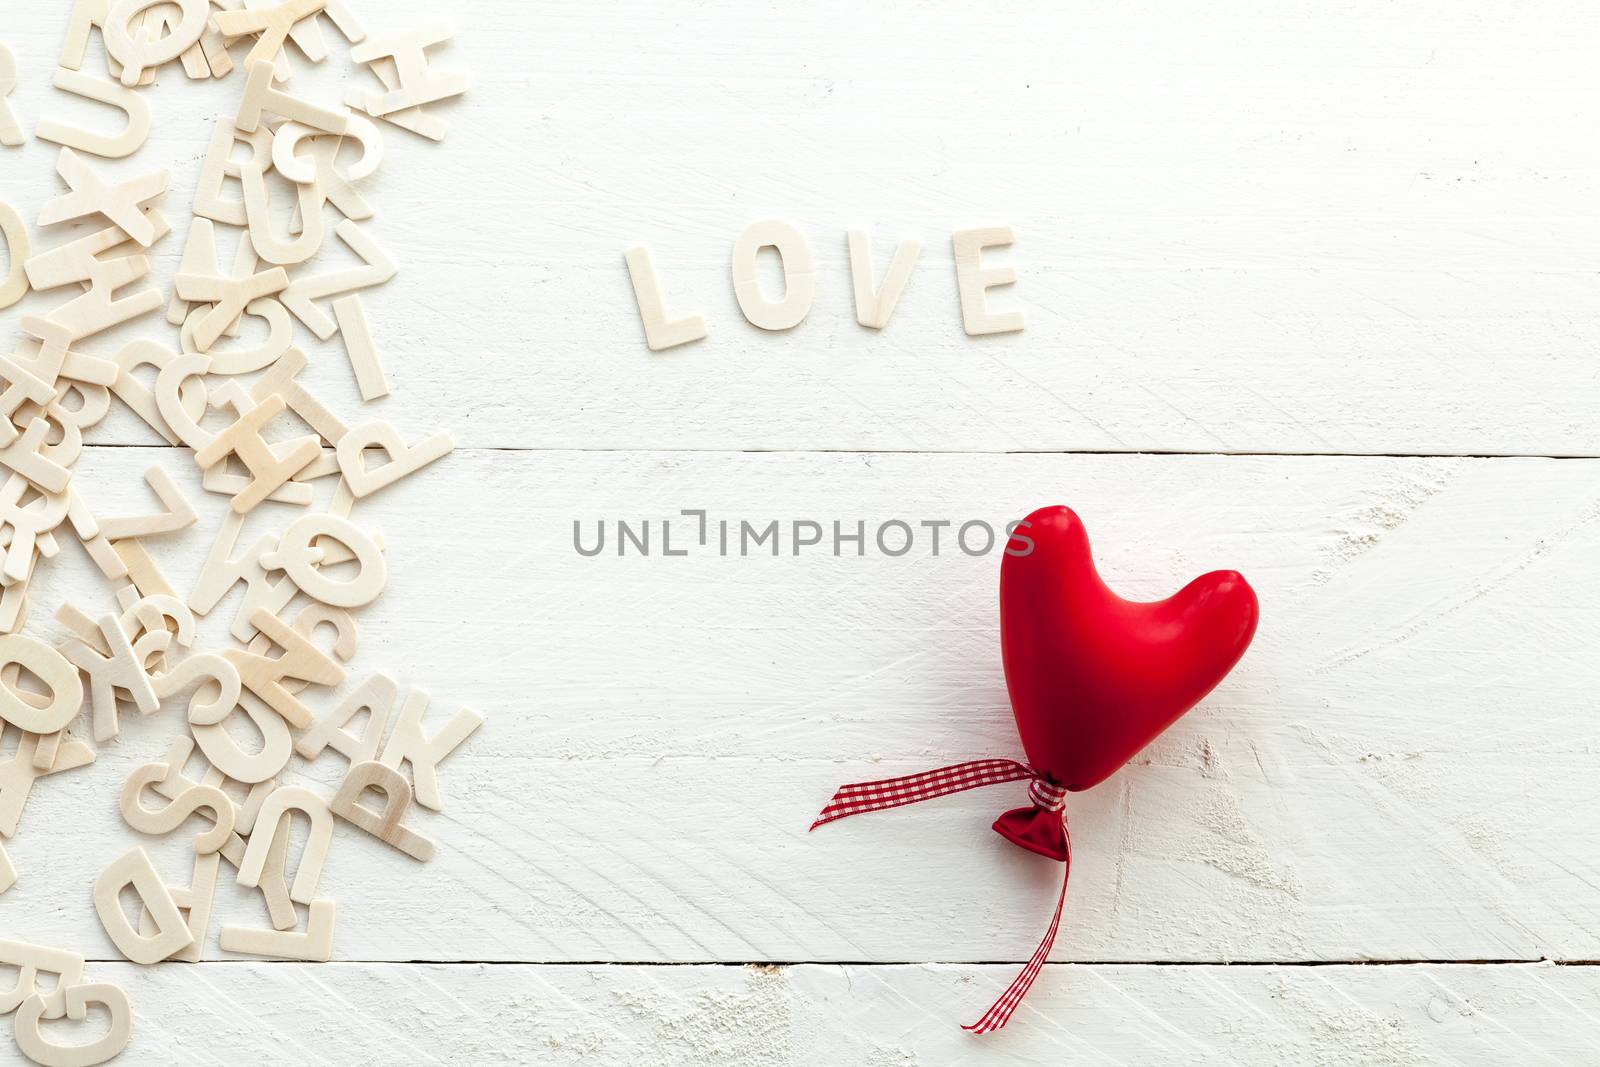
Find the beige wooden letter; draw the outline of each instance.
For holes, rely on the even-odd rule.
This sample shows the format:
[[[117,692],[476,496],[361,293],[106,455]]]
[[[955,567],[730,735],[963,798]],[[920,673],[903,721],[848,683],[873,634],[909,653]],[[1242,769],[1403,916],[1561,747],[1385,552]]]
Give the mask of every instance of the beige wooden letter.
[[[100,1004],[110,1012],[111,1020],[108,1032],[96,1041],[85,1045],[57,1045],[45,1038],[38,1025],[45,1016],[45,998],[37,994],[27,999],[18,1009],[14,1023],[16,1044],[23,1055],[42,1067],[95,1067],[116,1057],[127,1047],[132,1035],[133,1015],[126,994],[117,986],[105,982],[73,985],[65,990],[66,1014],[74,1020],[86,1019],[89,1004]]]
[[[0,202],[0,241],[5,244],[9,260],[7,272],[0,282],[0,309],[7,308],[18,302],[30,289],[30,278],[26,271],[26,263],[31,257],[31,245],[28,231],[21,217],[11,205]],[[0,107],[4,106],[0,99]]]
[[[190,944],[192,937],[169,892],[152,865],[148,855],[140,848],[134,848],[117,859],[101,873],[94,885],[94,899],[96,910],[107,933],[120,951],[133,962],[147,965],[157,963]],[[129,885],[134,888],[155,921],[156,933],[144,937],[136,931],[122,908],[119,896]]]
[[[133,240],[145,248],[155,241],[157,230],[156,223],[142,208],[142,203],[165,192],[168,182],[168,171],[162,170],[109,185],[68,147],[64,147],[57,157],[57,172],[72,190],[47,202],[41,210],[37,222],[42,226],[99,213],[119,227]]]
[[[402,824],[413,798],[412,789],[404,777],[397,771],[376,762],[361,762],[351,767],[329,807],[332,813],[419,861],[428,862],[434,857],[436,842]],[[375,811],[358,803],[362,795],[367,789],[376,789],[385,795],[382,811]]]
[[[446,432],[435,433],[414,446],[407,446],[396,429],[390,424],[380,420],[352,428],[338,443],[336,448],[339,464],[347,485],[356,498],[362,498],[439,459],[453,450],[453,442]],[[374,470],[367,469],[364,453],[367,448],[376,448],[388,455],[389,459]]]
[[[114,134],[101,134],[51,119],[41,119],[35,127],[35,137],[107,158],[123,158],[137,151],[147,140],[151,124],[148,104],[133,89],[77,71],[58,67],[52,79],[52,85],[57,89],[106,104],[123,112],[125,119],[124,129]]]
[[[191,944],[173,954],[167,959],[184,962],[200,962],[203,947],[208,933],[217,877],[222,857],[219,853],[196,854],[190,884],[186,887],[169,887],[169,892],[180,913],[184,918],[192,938]],[[157,932],[156,919],[147,909],[141,915],[140,934],[147,937]]]
[[[0,145],[15,147],[24,143],[25,137],[13,111],[5,99],[12,91],[16,83],[16,68],[14,56],[4,43],[0,43]]]
[[[253,753],[245,751],[223,722],[209,725],[190,725],[195,741],[212,765],[230,778],[245,784],[255,784],[269,780],[281,772],[287,764],[292,750],[292,740],[288,726],[282,717],[246,694],[236,711],[242,711],[252,722],[262,738],[260,749]]]
[[[192,843],[197,854],[205,855],[217,852],[225,846],[234,832],[235,810],[232,801],[217,787],[195,784],[185,789],[160,809],[144,808],[139,798],[143,789],[166,780],[172,772],[181,770],[161,761],[137,767],[125,781],[120,797],[120,811],[128,825],[143,833],[158,836],[175,831],[188,817],[204,809],[209,812],[212,826],[195,837]]]
[[[905,288],[921,250],[920,242],[906,238],[898,246],[884,279],[882,287],[874,290],[871,245],[871,237],[865,231],[851,230],[847,236],[857,320],[860,325],[874,329],[882,329],[888,322]]]
[[[220,935],[220,946],[224,951],[314,962],[328,962],[331,958],[336,907],[334,900],[320,899],[310,903],[306,930],[285,932],[225,926]]]
[[[245,133],[253,133],[263,124],[263,113],[271,113],[334,134],[343,134],[346,130],[348,112],[335,112],[272,87],[275,71],[272,63],[264,60],[246,62],[246,80],[235,122],[239,130]]]
[[[155,68],[171,61],[198,43],[207,23],[210,5],[208,0],[118,0],[110,10],[103,28],[107,53],[122,65],[120,79],[123,86],[132,87],[138,84],[147,68]],[[157,5],[177,5],[181,13],[180,19],[166,36],[158,38],[142,32],[136,40],[130,24],[134,18]],[[145,30],[149,29],[148,20],[141,20]]]
[[[407,694],[393,732],[379,760],[386,766],[398,769],[403,761],[411,763],[415,797],[418,802],[433,810],[441,810],[442,801],[437,778],[437,765],[471,735],[483,722],[482,717],[469,709],[462,708],[431,738],[422,733],[422,718],[429,704],[429,695],[415,686]]]
[[[36,639],[18,634],[0,636],[0,673],[10,664],[17,664],[43,681],[49,692],[49,703],[42,707],[26,702],[12,686],[0,681],[0,717],[29,733],[48,734],[64,728],[77,714],[82,704],[83,690],[77,670],[58,652]]]
[[[736,240],[732,257],[732,274],[736,297],[742,312],[751,324],[769,331],[785,330],[798,325],[811,309],[815,293],[815,272],[809,244],[803,234],[783,220],[768,219],[749,224]],[[756,276],[756,258],[760,248],[773,247],[781,258],[785,283],[784,298],[778,302],[769,301],[763,294]]]
[[[660,351],[707,337],[705,318],[697,313],[675,319],[668,319],[659,279],[647,246],[639,245],[625,251],[625,260],[646,336],[647,346],[651,351]]]
[[[121,689],[129,695],[142,714],[148,715],[159,709],[160,701],[140,659],[115,615],[107,613],[97,623],[110,654],[102,654],[79,639],[73,638],[65,642],[62,649],[68,660],[89,676],[92,706],[94,710],[94,732],[97,743],[107,741],[119,734],[116,690]]]
[[[448,25],[435,24],[420,29],[390,32],[372,37],[350,50],[352,62],[370,64],[386,58],[393,60],[400,87],[377,97],[367,97],[364,109],[375,117],[433,102],[464,93],[469,85],[465,73],[433,71],[427,59],[425,49],[449,40],[454,33]]]
[[[366,679],[337,706],[328,712],[304,733],[296,743],[296,751],[305,759],[314,760],[328,747],[340,753],[352,764],[375,760],[398,696],[398,687],[394,680],[382,674],[375,673]],[[346,725],[362,711],[369,713],[362,734],[358,737],[345,730]]]
[[[8,1014],[37,993],[37,978],[40,972],[57,974],[58,979],[53,990],[43,996],[45,1018],[59,1018],[66,1013],[65,990],[82,982],[85,960],[83,956],[68,951],[38,946],[18,941],[0,940],[0,964],[19,968],[17,983],[11,990],[0,992],[0,1015]]]
[[[273,140],[271,131],[263,127],[249,133],[238,130],[229,119],[222,118],[214,128],[201,169],[193,206],[194,213],[206,219],[237,226],[245,226],[249,223],[244,199],[231,199],[222,195],[225,178],[242,180],[242,166],[252,165],[264,172],[272,168],[271,149]],[[244,143],[252,149],[252,156],[245,164],[230,159],[235,143]]]
[[[273,394],[245,412],[230,426],[220,432],[193,455],[196,463],[203,469],[220,462],[230,454],[235,454],[250,472],[251,480],[247,487],[232,499],[231,506],[236,513],[242,514],[254,508],[274,490],[290,480],[294,474],[319,456],[318,438],[309,436],[296,439],[290,447],[278,452],[262,438],[261,429],[286,408],[282,397]]]
[[[311,819],[311,829],[290,894],[294,901],[309,905],[313,903],[332,838],[333,818],[322,798],[302,787],[286,786],[272,791],[263,804],[237,876],[238,885],[256,888],[262,877],[272,839],[279,832],[287,832],[287,827],[279,827],[293,809],[301,811]]]
[[[202,616],[208,614],[236,583],[243,581],[247,586],[247,592],[230,628],[230,633],[240,641],[251,641],[258,632],[250,620],[259,609],[274,617],[290,602],[297,591],[293,582],[286,577],[273,581],[260,562],[262,556],[276,546],[277,540],[273,534],[263,534],[239,558],[230,558],[245,521],[244,517],[230,510],[225,513],[203,568],[196,580],[188,601],[189,609]]]
[[[371,603],[383,592],[387,576],[385,559],[375,540],[350,521],[325,512],[303,515],[285,530],[276,549],[261,556],[261,565],[269,570],[283,570],[301,591],[319,602],[333,607],[354,608]],[[317,567],[324,557],[325,545],[318,544],[325,537],[345,547],[360,569],[347,579],[330,578]]]
[[[981,259],[984,249],[1009,246],[1014,239],[1011,227],[992,227],[956,231],[951,235],[965,333],[972,336],[1019,331],[1025,327],[1021,311],[998,313],[989,311],[986,296],[987,289],[1013,284],[1017,277],[1014,267],[983,269]]]
[[[346,674],[343,668],[309,641],[275,616],[263,609],[257,609],[250,618],[251,625],[285,650],[282,656],[273,658],[229,648],[222,653],[235,667],[243,684],[298,730],[308,728],[313,721],[309,710],[281,684],[285,678],[301,679],[321,685],[338,685]]]

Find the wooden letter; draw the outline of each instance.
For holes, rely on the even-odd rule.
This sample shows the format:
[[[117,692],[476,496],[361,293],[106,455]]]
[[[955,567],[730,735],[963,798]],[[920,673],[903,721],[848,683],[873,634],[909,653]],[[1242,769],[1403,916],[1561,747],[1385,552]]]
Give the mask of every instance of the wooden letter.
[[[18,1008],[15,1020],[15,1038],[18,1048],[25,1057],[42,1067],[95,1067],[118,1056],[131,1041],[133,1018],[127,995],[118,987],[104,982],[70,985],[65,991],[66,1015],[75,1020],[86,1019],[89,1004],[100,1004],[109,1011],[111,1018],[109,1031],[97,1041],[84,1045],[57,1045],[46,1039],[40,1031],[40,1022],[45,1016],[45,998],[36,993]]]
[[[640,245],[625,251],[625,260],[646,336],[647,346],[651,351],[660,351],[708,336],[704,317],[697,313],[675,319],[668,319],[659,279],[647,247]]]
[[[30,278],[26,271],[26,264],[31,256],[31,246],[28,231],[22,219],[11,205],[0,202],[0,241],[6,246],[9,263],[7,272],[0,281],[0,309],[7,308],[18,302],[30,289]],[[0,99],[0,108],[4,108],[3,99]],[[0,122],[5,116],[0,112]]]
[[[1011,227],[994,227],[957,231],[951,235],[965,333],[972,336],[1019,331],[1025,327],[1021,311],[996,313],[989,311],[985,292],[991,288],[1013,284],[1017,277],[1014,267],[983,269],[981,261],[982,251],[988,248],[1009,246],[1014,240]]]
[[[422,733],[421,722],[429,703],[429,695],[415,686],[407,694],[393,732],[383,751],[381,762],[388,767],[398,769],[403,761],[411,763],[415,797],[418,802],[435,811],[441,810],[442,801],[437,778],[437,765],[471,735],[483,722],[482,717],[469,709],[460,709],[450,721],[430,738]]]
[[[367,678],[336,707],[327,713],[303,734],[295,744],[296,751],[306,760],[314,760],[328,747],[338,751],[352,764],[375,760],[398,696],[398,688],[393,679],[376,673]],[[343,728],[363,710],[368,711],[368,718],[360,738]]]
[[[16,83],[16,69],[14,56],[4,44],[0,42],[0,145],[17,146],[24,143],[25,138],[14,113],[5,98],[10,94]]]
[[[433,858],[436,848],[434,841],[402,825],[404,817],[413,799],[411,786],[400,773],[377,762],[361,762],[351,767],[329,807],[333,814],[342,818],[418,861],[427,862]],[[381,812],[363,806],[358,802],[365,791],[374,788],[384,793],[384,805]]]
[[[136,768],[125,781],[120,798],[120,811],[128,825],[141,832],[155,836],[169,833],[176,829],[192,814],[204,809],[209,811],[213,826],[194,838],[193,845],[197,854],[206,855],[217,852],[227,844],[234,831],[235,811],[232,801],[217,787],[198,784],[192,785],[159,809],[147,809],[140,803],[141,790],[165,780],[181,767],[174,768],[169,763],[155,762]]]
[[[16,941],[0,940],[0,964],[20,968],[16,985],[9,991],[0,992],[0,1015],[8,1014],[37,993],[37,977],[40,972],[57,974],[58,978],[53,991],[43,995],[45,1018],[58,1018],[66,1013],[65,993],[67,989],[82,982],[85,959],[80,955],[63,950],[49,948]]]
[[[313,792],[301,787],[285,786],[272,791],[263,804],[237,876],[238,884],[255,889],[261,879],[273,838],[277,832],[287,832],[287,826],[279,830],[280,822],[288,818],[291,810],[299,810],[311,819],[311,831],[289,896],[298,903],[312,904],[331,842],[333,818],[325,802]]]
[[[874,290],[870,236],[866,232],[851,230],[847,237],[858,324],[874,329],[882,329],[887,323],[904,290],[920,253],[921,244],[913,239],[902,240],[895,253],[880,289]]]
[[[313,721],[309,710],[281,684],[284,678],[296,678],[323,685],[337,685],[345,679],[344,669],[304,637],[265,609],[257,609],[250,618],[251,624],[285,650],[277,659],[229,648],[222,653],[236,668],[244,686],[253,692],[297,729],[306,729]]]
[[[140,848],[134,848],[107,867],[96,880],[93,893],[96,910],[109,936],[123,954],[133,962],[148,965],[158,962],[190,944],[193,939],[168,890],[153,867],[147,854]],[[120,902],[120,893],[128,886],[134,887],[155,922],[156,931],[153,935],[141,936],[133,927]]]
[[[97,133],[51,119],[41,119],[35,127],[35,137],[107,158],[123,158],[138,150],[147,140],[150,128],[149,106],[133,89],[77,71],[58,67],[52,79],[53,86],[64,91],[109,105],[123,111],[126,121],[122,131],[111,135]]]
[[[16,663],[44,682],[50,693],[48,705],[40,707],[24,700],[12,686],[0,680],[0,717],[29,733],[50,734],[65,727],[77,714],[83,699],[82,684],[77,671],[61,654],[36,639],[18,634],[0,636],[0,669]]]
[[[815,276],[811,251],[804,235],[791,225],[780,220],[763,220],[750,224],[735,242],[732,260],[732,274],[736,296],[742,312],[749,322],[762,329],[774,331],[792,328],[802,321],[811,308],[815,292]],[[756,277],[756,258],[762,247],[773,247],[781,257],[786,289],[782,301],[773,303],[763,295]]]
[[[441,458],[453,450],[453,442],[446,432],[435,433],[414,446],[406,446],[395,428],[386,422],[375,421],[350,430],[337,444],[338,461],[346,483],[355,498],[362,498]],[[378,448],[390,458],[375,470],[368,470],[363,453],[368,448]]]
[[[314,962],[328,962],[332,957],[332,943],[336,910],[335,901],[323,899],[310,902],[306,931],[283,932],[224,926],[220,936],[220,946],[224,951]]]
[[[230,426],[222,431],[194,454],[195,461],[203,469],[218,463],[231,453],[237,455],[253,477],[247,487],[231,500],[231,508],[242,515],[258,505],[272,491],[290,480],[294,474],[318,457],[319,446],[315,437],[300,437],[280,454],[261,437],[261,429],[286,408],[282,397],[273,394],[244,413]]]

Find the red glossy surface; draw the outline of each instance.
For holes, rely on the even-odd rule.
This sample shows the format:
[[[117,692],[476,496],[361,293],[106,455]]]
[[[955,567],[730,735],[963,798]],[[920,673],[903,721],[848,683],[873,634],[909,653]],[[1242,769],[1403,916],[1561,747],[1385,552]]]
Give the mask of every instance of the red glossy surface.
[[[1237,571],[1219,571],[1202,575],[1166,600],[1148,603],[1128,601],[1114,594],[1097,575],[1084,525],[1071,509],[1058,505],[1035,511],[1022,531],[1035,542],[1031,555],[1004,557],[1000,584],[1002,656],[1009,694],[1029,764],[1074,792],[1092,787],[1114,772],[1217,685],[1242,656],[1256,629],[1259,608],[1253,590]]]

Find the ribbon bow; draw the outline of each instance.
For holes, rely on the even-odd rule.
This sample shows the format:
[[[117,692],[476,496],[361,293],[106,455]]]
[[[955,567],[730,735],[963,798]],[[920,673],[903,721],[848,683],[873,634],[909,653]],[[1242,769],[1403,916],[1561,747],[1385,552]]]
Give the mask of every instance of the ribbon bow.
[[[992,827],[1013,843],[1064,864],[1062,890],[1051,921],[1040,944],[1020,973],[977,1022],[962,1028],[982,1035],[1004,1026],[1044,966],[1054,942],[1060,923],[1070,868],[1071,846],[1064,810],[1066,788],[1049,780],[1044,774],[1024,764],[1006,759],[983,759],[891,779],[851,784],[840,787],[809,829],[852,815],[896,807],[971,789],[1028,779],[1031,806],[1004,812]]]

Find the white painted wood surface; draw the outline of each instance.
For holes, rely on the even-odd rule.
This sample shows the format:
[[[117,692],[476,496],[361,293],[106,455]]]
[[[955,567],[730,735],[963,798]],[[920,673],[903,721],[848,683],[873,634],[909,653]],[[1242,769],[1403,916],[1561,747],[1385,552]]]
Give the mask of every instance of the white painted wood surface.
[[[340,826],[324,884],[340,906],[336,965],[91,966],[128,984],[139,1017],[130,1061],[811,1063],[1304,1062],[1585,1062],[1600,1039],[1593,968],[1505,963],[1355,967],[1337,961],[1600,959],[1600,788],[1594,766],[1600,464],[1589,460],[1440,458],[1431,454],[1600,456],[1596,19],[1566,3],[1131,4],[1063,12],[1024,4],[516,4],[498,0],[454,13],[462,37],[440,57],[476,75],[442,147],[390,131],[373,228],[402,273],[363,298],[393,395],[368,408],[413,432],[447,426],[467,449],[357,510],[387,537],[393,584],[362,620],[355,675],[386,668],[434,693],[436,715],[473,705],[489,723],[442,771],[446,811],[417,821],[442,847],[425,868]],[[1264,625],[1239,670],[1202,706],[1103,788],[1070,801],[1077,857],[1056,961],[1013,1026],[981,1043],[960,1033],[1037,943],[1059,871],[1003,844],[987,823],[1021,795],[1001,788],[804,833],[835,785],[981,755],[1018,755],[995,644],[995,556],[797,557],[582,558],[572,548],[572,521],[674,519],[687,507],[732,520],[1010,519],[1057,499],[1080,509],[1117,588],[1152,597],[1213,566],[1240,568],[1261,592]],[[115,815],[115,787],[176,729],[172,710],[128,726],[92,769],[41,782],[9,851],[22,880],[0,899],[0,931],[113,958],[88,899],[93,874],[136,839],[177,879],[182,843],[136,838]],[[156,438],[117,404],[78,469],[107,514],[148,506],[139,471],[161,462],[202,508],[200,525],[150,547],[186,591],[222,514],[183,451],[145,448]],[[821,272],[816,309],[795,332],[769,336],[740,320],[726,266],[737,230],[772,215],[807,232]],[[156,132],[126,169],[172,163],[174,232],[153,254],[164,284],[176,268],[204,137],[238,90],[165,72],[149,90]],[[1012,224],[1024,334],[964,338],[947,235],[957,225]],[[0,15],[21,79],[9,101],[21,119],[101,117],[47,87],[66,17],[61,4],[13,0]],[[855,325],[843,230],[871,229],[880,271],[900,235],[923,238],[924,257],[886,331]],[[661,354],[646,352],[621,252],[649,243],[674,313],[705,313],[709,339]],[[55,189],[50,145],[0,150],[0,196],[30,219]],[[108,589],[70,542],[39,581],[37,632],[61,602],[104,603]],[[360,407],[343,351],[299,331],[312,386],[342,412]],[[1321,456],[997,455],[1062,450],[1329,453]],[[265,918],[231,887],[218,896],[218,924]],[[0,337],[58,300],[44,293],[0,314]],[[89,347],[108,355],[125,336],[172,332],[156,315]],[[344,70],[297,73],[296,89],[333,94]],[[434,5],[391,0],[381,19],[414,24]],[[330,794],[342,763],[329,753],[304,780]],[[269,504],[245,532],[283,527],[294,512]],[[658,964],[795,962],[774,976],[739,967]],[[206,621],[220,635],[238,594]]]
[[[1011,967],[966,965],[733,967],[264,965],[239,963],[140,969],[124,964],[96,964],[91,973],[124,983],[136,1005],[156,1001],[188,1004],[190,1011],[140,1015],[134,1042],[166,1049],[178,1062],[215,1062],[211,1049],[232,1049],[228,1062],[374,1064],[472,1064],[589,1067],[596,1063],[686,1067],[731,1063],[798,1067],[826,1063],[887,1067],[990,1063],[1198,1063],[1219,1065],[1505,1063],[1548,1065],[1590,1062],[1598,1055],[1593,1034],[1572,1021],[1600,1010],[1595,969],[1536,964],[1501,966],[1160,967],[1052,965],[1009,1028],[982,1040],[949,1025],[942,1006],[994,996],[1011,978]],[[317,1026],[289,1025],[319,1000],[348,1019]]]
[[[440,404],[467,445],[492,447],[1030,449],[1600,454],[1594,351],[1600,347],[1600,225],[1594,212],[1600,72],[1590,60],[1600,27],[1565,0],[1471,4],[1228,0],[1199,7],[1163,0],[1052,12],[1028,3],[792,4],[492,3],[457,13],[461,38],[440,55],[476,76],[442,147],[391,131],[387,163],[371,183],[375,231],[402,264],[400,276],[366,302],[403,418]],[[816,309],[793,334],[768,336],[740,319],[727,266],[734,238],[748,221],[784,216],[809,236],[820,273]],[[1027,332],[975,340],[962,335],[948,241],[953,227],[1011,224]],[[0,30],[18,56],[20,83],[10,99],[27,129],[41,113],[97,119],[91,106],[46,87],[65,13],[47,0],[10,0]],[[888,328],[873,334],[854,323],[845,228],[872,231],[881,269],[900,235],[922,237],[924,256]],[[155,132],[138,159],[192,159],[238,87],[166,74],[150,90]],[[673,308],[707,314],[710,338],[655,356],[645,351],[622,251],[649,243]],[[30,214],[51,189],[50,146],[34,141],[0,157],[0,197]],[[380,16],[400,26],[437,14],[425,0],[391,0]],[[169,205],[188,204],[198,165],[175,167]],[[330,354],[320,372],[355,403],[349,370]],[[175,270],[184,227],[156,250],[162,277]],[[295,84],[325,86],[344,72],[332,61]]]

